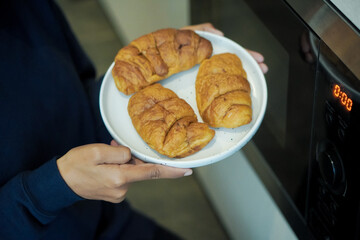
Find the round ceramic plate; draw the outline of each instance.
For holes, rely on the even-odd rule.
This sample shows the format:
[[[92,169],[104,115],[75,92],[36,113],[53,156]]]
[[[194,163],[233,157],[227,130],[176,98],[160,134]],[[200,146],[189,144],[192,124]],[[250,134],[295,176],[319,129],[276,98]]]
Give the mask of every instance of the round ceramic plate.
[[[196,31],[199,35],[211,41],[213,48],[213,54],[228,52],[236,54],[241,60],[251,86],[251,94],[253,115],[252,122],[246,125],[234,129],[219,128],[213,129],[216,131],[215,136],[209,144],[197,153],[184,158],[169,158],[158,153],[147,145],[138,134],[133,126],[127,111],[127,107],[130,96],[127,96],[117,90],[111,72],[114,62],[109,68],[103,80],[100,92],[100,108],[102,117],[106,127],[114,139],[119,143],[130,148],[134,156],[144,161],[176,167],[187,168],[191,168],[203,166],[217,162],[226,158],[243,147],[254,135],[258,129],[263,119],[267,103],[267,85],[263,74],[257,63],[245,49],[233,41],[227,38],[206,32]],[[172,90],[181,98],[191,105],[198,117],[198,121],[202,121],[197,108],[195,97],[195,82],[199,64],[191,69],[174,75],[160,82],[163,86]]]

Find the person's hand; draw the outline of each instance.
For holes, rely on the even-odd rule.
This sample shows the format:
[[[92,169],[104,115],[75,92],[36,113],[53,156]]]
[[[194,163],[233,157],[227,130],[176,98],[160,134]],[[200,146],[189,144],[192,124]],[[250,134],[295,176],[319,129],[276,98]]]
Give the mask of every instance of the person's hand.
[[[118,203],[124,200],[130,183],[145,180],[167,178],[178,178],[192,174],[192,169],[177,168],[154,164],[146,163],[131,156],[130,148],[118,145],[115,141],[111,141],[111,145],[101,144],[90,144],[74,148],[56,161],[61,175],[69,187],[78,195],[86,199],[99,200],[103,200],[115,203]]]
[[[262,54],[258,52],[247,49],[246,49],[251,56],[255,59],[258,64],[260,68],[264,74],[268,72],[268,67],[264,62],[264,58]]]
[[[213,24],[209,23],[204,23],[200,24],[188,26],[181,28],[182,29],[187,29],[195,31],[195,30],[204,31],[216,34],[217,35],[224,36],[224,33],[218,29],[213,26]],[[261,53],[254,51],[246,49],[249,53],[256,61],[264,74],[268,72],[268,67],[264,62],[264,57]]]
[[[310,42],[310,35],[309,31],[307,31],[302,33],[300,39],[300,43],[301,51],[306,62],[310,63],[314,63],[315,61],[315,56],[312,49]]]
[[[187,29],[195,31],[197,30],[202,31],[204,31],[216,34],[217,35],[224,36],[224,33],[218,29],[217,29],[210,23],[201,23],[203,24],[192,25],[183,27],[180,29]]]

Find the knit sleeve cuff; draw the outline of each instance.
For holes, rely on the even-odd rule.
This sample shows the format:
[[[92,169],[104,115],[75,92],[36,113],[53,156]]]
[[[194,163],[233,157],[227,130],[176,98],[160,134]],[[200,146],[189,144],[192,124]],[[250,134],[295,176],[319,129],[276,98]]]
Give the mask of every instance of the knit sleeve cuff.
[[[83,199],[72,191],[65,182],[59,172],[56,162],[57,158],[53,158],[53,159],[44,164],[37,169],[28,173],[24,175],[23,179],[23,183],[28,196],[32,202],[36,209],[35,209],[38,213],[48,217],[55,215],[60,210],[69,206],[78,201]]]

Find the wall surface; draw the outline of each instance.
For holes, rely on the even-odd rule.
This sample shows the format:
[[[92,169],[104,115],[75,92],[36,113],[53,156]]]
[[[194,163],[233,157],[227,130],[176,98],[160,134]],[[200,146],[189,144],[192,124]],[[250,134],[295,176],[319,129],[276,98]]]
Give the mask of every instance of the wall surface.
[[[359,30],[360,28],[360,14],[359,16],[360,8],[360,1],[358,0],[329,0],[347,17]]]
[[[264,240],[293,240],[297,238],[260,180],[246,158],[243,152],[239,151],[230,157],[215,164],[196,169],[196,173],[208,196],[231,238],[235,240],[239,239]]]
[[[123,44],[127,45],[132,40],[147,33],[149,33],[158,29],[172,27],[179,28],[190,24],[190,5],[189,0],[98,0],[104,9],[114,26],[118,34],[122,38]]]

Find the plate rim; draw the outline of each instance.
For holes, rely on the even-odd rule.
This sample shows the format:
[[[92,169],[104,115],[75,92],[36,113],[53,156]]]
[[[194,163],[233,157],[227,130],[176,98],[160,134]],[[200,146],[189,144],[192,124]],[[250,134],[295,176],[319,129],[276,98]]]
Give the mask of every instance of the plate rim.
[[[113,138],[121,144],[130,148],[131,151],[134,156],[146,162],[182,168],[193,168],[208,165],[225,159],[239,150],[252,139],[260,126],[263,120],[267,106],[268,94],[267,85],[265,77],[256,61],[244,47],[232,40],[226,37],[203,31],[194,31],[204,38],[208,37],[227,42],[237,49],[243,52],[252,63],[250,64],[255,67],[256,72],[259,73],[260,78],[259,80],[261,88],[262,97],[262,101],[259,102],[260,106],[259,114],[253,125],[239,142],[225,152],[211,156],[199,159],[186,160],[186,158],[157,159],[134,150],[126,143],[119,138],[113,129],[106,116],[104,102],[104,92],[107,84],[111,84],[108,79],[114,65],[113,61],[105,74],[100,88],[99,101],[100,113],[105,126]]]

